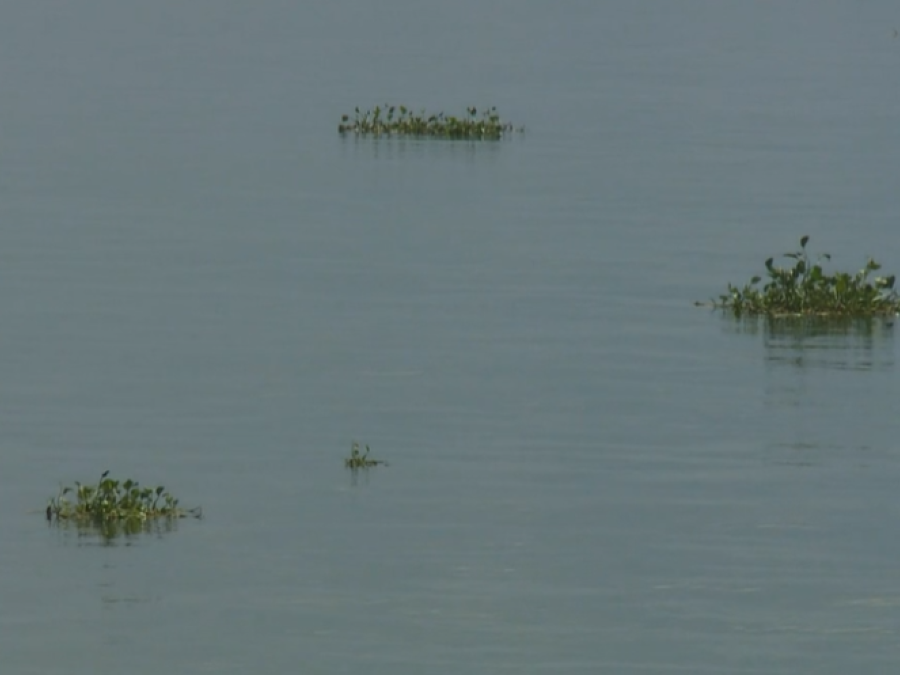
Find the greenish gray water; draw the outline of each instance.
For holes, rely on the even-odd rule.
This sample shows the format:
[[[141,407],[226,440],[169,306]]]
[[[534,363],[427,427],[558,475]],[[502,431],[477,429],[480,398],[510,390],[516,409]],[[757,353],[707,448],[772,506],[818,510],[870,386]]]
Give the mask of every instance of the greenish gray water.
[[[898,16],[890,3],[573,3],[564,10],[539,3],[382,4],[158,3],[137,8],[93,0],[75,5],[8,2],[0,26],[0,312],[0,649],[6,673],[200,672],[419,673],[810,673],[887,672],[900,661],[898,548],[897,349],[892,322],[826,327],[731,321],[691,305],[759,272],[763,260],[807,235],[841,267],[861,266],[867,253],[899,270],[900,117]],[[91,479],[104,469],[167,487],[207,517],[108,546],[93,536],[46,526],[39,511],[61,480]],[[339,114],[385,101],[457,112],[467,105],[493,105],[528,132],[498,144],[339,138]],[[355,438],[391,464],[353,479],[341,464]]]

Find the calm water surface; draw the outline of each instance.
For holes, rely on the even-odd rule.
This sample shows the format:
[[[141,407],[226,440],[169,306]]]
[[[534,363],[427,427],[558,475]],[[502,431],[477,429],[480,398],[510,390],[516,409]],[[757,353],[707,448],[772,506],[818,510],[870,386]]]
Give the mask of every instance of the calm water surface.
[[[215,672],[256,673],[885,673],[900,664],[897,327],[889,321],[835,325],[731,321],[691,305],[759,272],[766,256],[793,249],[801,235],[852,269],[874,254],[890,272],[899,269],[900,112],[898,14],[893,3],[601,3],[469,2],[430,7],[415,3],[158,2],[136,8],[105,0],[71,4],[7,2],[0,30],[0,656],[9,673]],[[205,512],[204,520],[115,541],[46,525],[39,512],[60,481],[91,480],[104,470],[166,487]],[[340,139],[335,128],[341,113],[387,101],[459,113],[467,105],[493,105],[528,132],[500,143]],[[353,478],[341,464],[355,439],[391,465]]]

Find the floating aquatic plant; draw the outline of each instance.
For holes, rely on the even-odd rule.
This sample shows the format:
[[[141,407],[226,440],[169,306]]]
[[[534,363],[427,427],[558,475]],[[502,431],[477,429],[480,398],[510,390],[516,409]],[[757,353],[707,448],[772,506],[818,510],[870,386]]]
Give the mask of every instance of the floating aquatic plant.
[[[365,444],[365,453],[361,453],[359,443],[354,441],[351,447],[351,454],[349,458],[345,458],[345,467],[353,469],[373,467],[379,465],[386,465],[386,461],[371,459],[368,457],[370,451],[369,446]]]
[[[46,508],[46,516],[49,521],[55,516],[58,521],[72,522],[82,525],[94,525],[103,529],[114,523],[121,525],[125,532],[139,531],[145,521],[161,518],[168,519],[181,518],[189,516],[199,517],[203,514],[201,508],[183,509],[179,506],[179,501],[162,487],[141,487],[138,482],[130,479],[122,481],[108,478],[109,470],[103,472],[97,484],[83,484],[76,481],[73,486],[61,486],[57,496],[50,499]]]
[[[900,311],[900,297],[894,287],[896,275],[871,277],[872,273],[880,269],[881,265],[869,258],[863,268],[854,274],[846,272],[825,273],[821,261],[830,261],[831,257],[828,253],[820,255],[815,263],[811,261],[806,248],[810,236],[800,238],[800,249],[783,255],[794,262],[786,267],[775,266],[772,258],[765,260],[767,282],[760,288],[761,276],[755,276],[741,288],[729,284],[726,292],[710,303],[695,303],[699,305],[708,304],[739,317],[743,315],[798,316],[832,316],[857,317],[897,315]]]
[[[503,135],[515,131],[523,131],[523,128],[514,129],[513,125],[500,119],[495,107],[488,108],[479,113],[476,107],[467,107],[465,115],[457,116],[447,115],[443,113],[429,114],[423,110],[417,114],[405,106],[384,105],[376,106],[372,110],[361,112],[357,106],[353,119],[348,115],[342,115],[338,130],[340,134],[352,133],[360,135],[396,135],[429,136],[457,139],[498,139]]]

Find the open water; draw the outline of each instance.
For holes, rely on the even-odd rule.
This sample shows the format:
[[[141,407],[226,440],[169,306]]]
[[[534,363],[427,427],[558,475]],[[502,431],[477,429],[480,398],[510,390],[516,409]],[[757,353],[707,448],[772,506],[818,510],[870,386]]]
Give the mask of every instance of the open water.
[[[108,673],[635,673],[887,673],[900,665],[898,330],[891,320],[836,325],[735,321],[692,306],[761,271],[765,257],[794,249],[803,234],[841,268],[857,269],[872,254],[892,273],[900,268],[900,41],[897,3],[873,2],[381,2],[57,2],[9,0],[0,16],[0,656],[3,673],[89,675]],[[91,481],[105,471],[169,489],[205,517],[116,540],[44,523],[42,509],[61,481]],[[490,105],[527,131],[499,143],[340,138],[339,115],[387,102],[454,113]],[[342,465],[355,439],[390,464],[353,477]]]

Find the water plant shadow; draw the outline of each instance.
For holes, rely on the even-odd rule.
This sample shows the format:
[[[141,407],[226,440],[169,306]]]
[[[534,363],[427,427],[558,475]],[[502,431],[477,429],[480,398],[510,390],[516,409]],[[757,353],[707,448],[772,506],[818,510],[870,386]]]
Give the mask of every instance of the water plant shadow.
[[[74,535],[78,546],[89,546],[93,545],[110,546],[119,544],[131,547],[137,538],[149,536],[160,538],[178,530],[181,519],[164,517],[141,521],[136,519],[107,521],[99,523],[85,522],[72,519],[52,520],[47,523],[48,527],[55,529],[67,536]]]
[[[800,368],[815,368],[833,370],[886,370],[894,367],[895,318],[880,316],[865,317],[814,315],[744,315],[736,317],[724,313],[721,320],[723,333],[734,336],[744,336],[761,340],[765,361],[772,365],[780,364]]]
[[[860,317],[848,316],[808,315],[742,315],[736,318],[726,314],[722,316],[722,328],[725,333],[744,335],[763,335],[767,338],[776,337],[793,337],[801,339],[844,336],[858,338],[866,338],[893,337],[895,318],[888,316],[866,316]]]
[[[894,364],[893,352],[894,320],[886,317],[808,316],[790,317],[764,317],[762,334],[767,363],[775,364],[787,364],[800,368],[813,368],[833,370],[883,370],[893,368]]]

